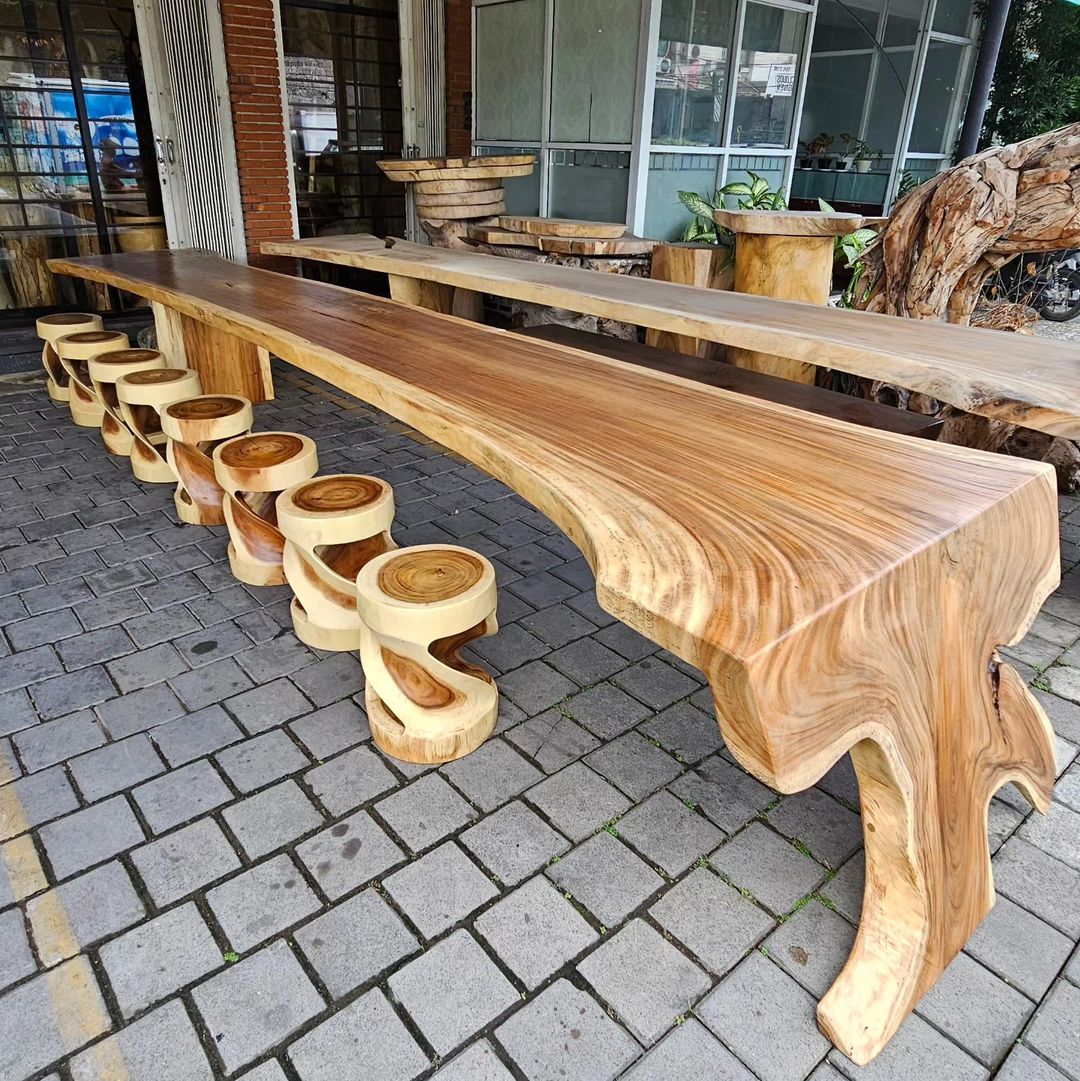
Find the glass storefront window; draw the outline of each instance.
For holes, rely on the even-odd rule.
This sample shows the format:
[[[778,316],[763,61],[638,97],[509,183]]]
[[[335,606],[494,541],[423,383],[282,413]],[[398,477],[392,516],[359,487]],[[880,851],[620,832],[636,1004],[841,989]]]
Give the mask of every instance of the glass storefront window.
[[[474,153],[478,155],[534,154],[538,162],[530,175],[504,178],[506,214],[532,216],[539,215],[540,209],[541,151],[539,147],[531,146],[475,146]]]
[[[729,142],[733,146],[750,146],[787,147],[792,133],[799,60],[804,41],[807,16],[803,13],[750,2],[746,6],[742,39],[738,56],[738,80],[733,129]]]
[[[718,168],[723,159],[715,155],[652,153],[650,157],[648,173],[644,233],[647,237],[663,240],[680,240],[691,216],[678,197],[678,191],[690,191],[706,196],[711,202],[717,186]]]
[[[955,129],[958,117],[953,107],[960,73],[968,46],[953,43],[930,40],[928,48],[908,150],[913,153],[948,153],[957,134]]]
[[[476,84],[475,123],[477,137],[481,139],[540,141],[542,125],[545,0],[509,0],[509,2],[480,6],[475,9],[476,27]]]
[[[933,21],[933,31],[950,34],[957,36],[967,36],[969,32],[969,23],[972,12],[972,6],[970,0],[937,0]]]
[[[651,140],[659,145],[721,145],[735,7],[734,0],[664,0],[661,11],[659,36],[653,76],[655,82]]]
[[[629,143],[632,137],[641,8],[639,0],[555,0],[551,116],[551,141],[589,143]],[[517,45],[510,52],[516,60]]]
[[[550,151],[550,216],[595,221],[623,222],[627,221],[627,204],[630,158],[630,152],[594,150],[555,150]]]

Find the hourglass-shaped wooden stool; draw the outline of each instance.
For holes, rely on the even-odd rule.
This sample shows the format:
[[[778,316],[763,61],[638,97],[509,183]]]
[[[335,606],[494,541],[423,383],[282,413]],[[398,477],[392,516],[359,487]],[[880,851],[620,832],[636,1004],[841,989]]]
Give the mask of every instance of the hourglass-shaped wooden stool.
[[[87,427],[99,427],[103,424],[104,406],[93,385],[88,368],[90,359],[103,353],[129,349],[128,335],[116,331],[100,330],[72,332],[59,338],[53,343],[63,369],[69,379],[69,406],[73,422],[77,425]]]
[[[282,491],[314,475],[318,467],[316,444],[308,437],[286,432],[260,432],[231,439],[214,447],[213,458],[216,478],[224,493],[223,507],[230,538],[228,554],[234,577],[250,585],[278,585],[286,582],[282,564],[285,540],[277,525],[276,502]]]
[[[132,436],[131,463],[134,476],[140,480],[152,483],[175,482],[176,476],[166,458],[167,437],[161,427],[160,410],[166,406],[202,394],[199,375],[191,369],[161,367],[126,372],[116,380],[115,387],[120,417]]]
[[[37,335],[44,340],[42,355],[42,365],[47,377],[47,392],[52,401],[68,404],[70,395],[69,376],[62,366],[54,345],[58,338],[80,331],[99,331],[104,328],[100,316],[84,313],[58,313],[39,318],[36,322]]]
[[[395,514],[392,487],[377,478],[343,473],[308,480],[288,488],[277,499],[277,526],[286,541],[282,558],[285,576],[294,593],[291,608],[294,631],[301,642],[331,652],[360,649],[361,627],[355,599],[355,575],[370,559],[398,547],[388,534]]]
[[[188,524],[209,526],[225,524],[223,505],[224,492],[216,478],[212,452],[218,444],[249,432],[253,422],[252,404],[248,399],[234,395],[203,395],[175,402],[160,409],[160,425],[167,438],[166,459],[178,482],[173,499],[179,518]]]
[[[498,629],[495,615],[497,595],[494,570],[489,560],[467,549],[448,545],[421,545],[390,552],[372,559],[358,573],[356,584],[358,610],[362,625],[360,655],[365,673],[366,708],[374,742],[390,755],[413,763],[434,764],[456,759],[479,747],[496,727],[499,694],[490,673],[461,659],[459,649],[475,638],[494,634]]]
[[[116,383],[121,376],[131,373],[166,368],[165,355],[158,350],[138,348],[127,348],[97,354],[88,360],[87,369],[93,388],[103,407],[101,430],[104,447],[111,453],[118,456],[130,457],[133,444],[132,433],[121,416]]]

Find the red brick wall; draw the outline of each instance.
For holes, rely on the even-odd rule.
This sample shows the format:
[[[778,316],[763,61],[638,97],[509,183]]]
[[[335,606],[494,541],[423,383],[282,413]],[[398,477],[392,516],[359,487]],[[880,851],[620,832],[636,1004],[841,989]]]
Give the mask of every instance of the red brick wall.
[[[277,48],[275,0],[220,0],[225,48],[248,255],[252,264],[282,269],[291,268],[293,262],[260,255],[257,248],[262,240],[293,236],[293,224],[280,71]]]
[[[471,0],[445,0],[445,44],[447,151],[451,154],[469,154],[471,145],[472,110],[471,57]]]

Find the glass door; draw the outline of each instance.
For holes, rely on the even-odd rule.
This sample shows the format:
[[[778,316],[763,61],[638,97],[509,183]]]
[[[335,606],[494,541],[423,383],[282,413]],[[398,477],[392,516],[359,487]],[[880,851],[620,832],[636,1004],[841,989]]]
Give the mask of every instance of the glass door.
[[[50,274],[48,258],[161,248],[167,246],[132,0],[21,0],[0,4],[0,317],[23,319],[48,310],[77,308],[102,312],[118,311],[125,302],[114,289]]]

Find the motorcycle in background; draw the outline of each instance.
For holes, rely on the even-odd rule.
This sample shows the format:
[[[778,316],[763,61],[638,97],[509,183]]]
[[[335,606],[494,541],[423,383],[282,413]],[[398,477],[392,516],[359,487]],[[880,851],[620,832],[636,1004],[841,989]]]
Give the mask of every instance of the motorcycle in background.
[[[1042,318],[1056,322],[1064,322],[1080,316],[1080,249],[1069,249],[1064,251],[1024,254],[1012,260],[989,279],[985,292],[987,299],[994,301],[1004,300],[1025,305],[1035,310]]]

